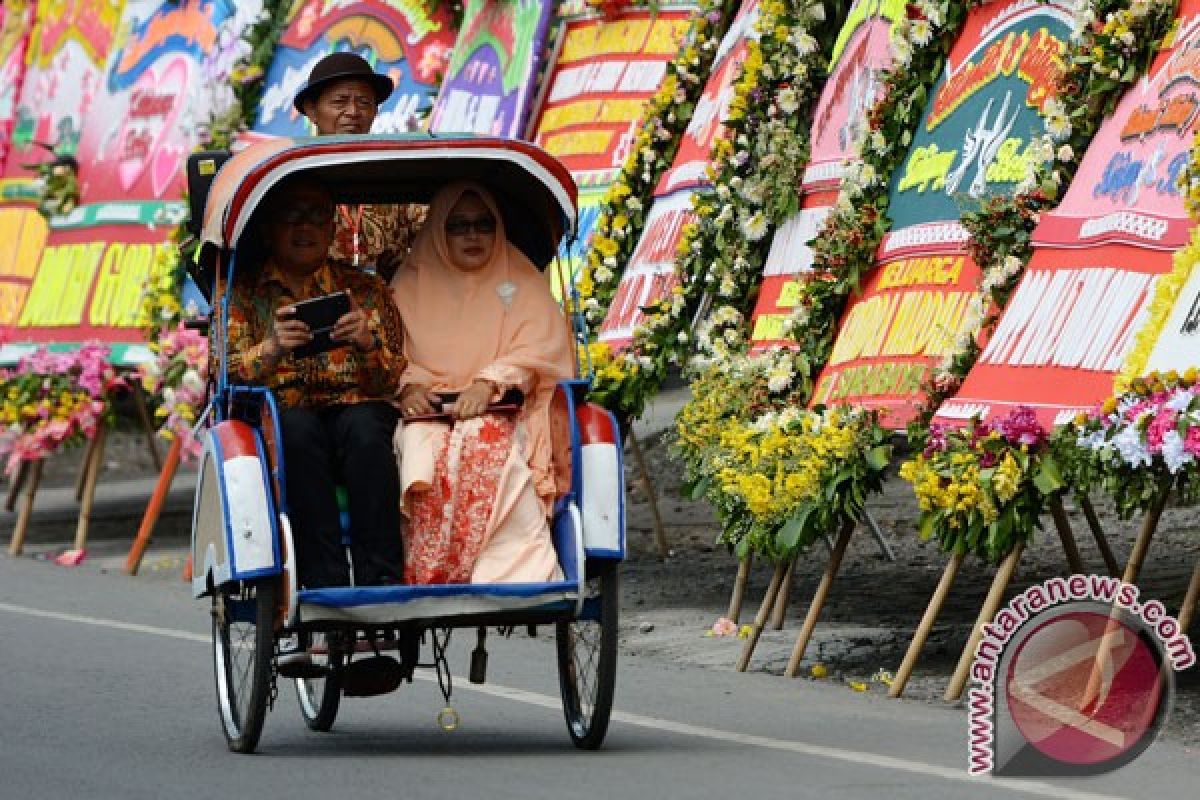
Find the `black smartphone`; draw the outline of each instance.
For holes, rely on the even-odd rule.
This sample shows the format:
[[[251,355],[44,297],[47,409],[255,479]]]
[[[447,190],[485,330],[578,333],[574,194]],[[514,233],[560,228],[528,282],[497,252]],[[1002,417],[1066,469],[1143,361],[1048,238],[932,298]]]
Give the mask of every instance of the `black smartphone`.
[[[332,340],[331,333],[338,319],[351,311],[350,295],[345,291],[340,291],[331,294],[294,303],[294,316],[308,325],[313,337],[311,341],[293,351],[294,356],[300,358],[308,357],[340,347],[347,346],[347,342],[336,342]]]

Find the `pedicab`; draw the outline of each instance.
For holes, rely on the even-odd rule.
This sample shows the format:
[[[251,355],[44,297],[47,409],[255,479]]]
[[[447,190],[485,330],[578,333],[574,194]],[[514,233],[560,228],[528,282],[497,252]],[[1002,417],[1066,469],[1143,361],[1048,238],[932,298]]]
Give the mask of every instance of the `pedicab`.
[[[467,178],[486,185],[496,196],[510,240],[544,271],[555,261],[563,237],[571,235],[576,217],[576,186],[564,166],[529,143],[488,138],[399,135],[279,140],[256,144],[225,160],[213,154],[195,154],[188,165],[191,196],[201,247],[191,273],[217,310],[210,335],[215,361],[193,512],[193,594],[211,602],[213,659],[218,711],[229,749],[247,754],[257,748],[267,711],[276,704],[280,643],[299,641],[312,655],[315,673],[294,679],[304,722],[315,731],[330,730],[344,694],[372,695],[396,689],[417,668],[434,669],[447,705],[437,719],[446,730],[457,726],[446,648],[454,629],[474,629],[479,640],[469,662],[472,682],[486,680],[485,633],[553,627],[562,704],[570,738],[579,749],[598,749],[606,735],[615,683],[618,606],[617,568],[625,553],[624,492],[620,434],[612,414],[586,401],[587,377],[559,383],[552,404],[555,450],[570,456],[554,465],[570,488],[555,501],[550,530],[564,579],[548,583],[363,586],[309,589],[298,587],[286,485],[276,400],[266,387],[240,384],[231,377],[221,322],[251,217],[268,190],[284,178],[303,172],[324,182],[338,203],[425,203],[443,183]],[[377,667],[389,661],[400,669],[383,670],[382,687]],[[364,664],[376,680],[361,681]],[[343,511],[343,543],[350,528]]]

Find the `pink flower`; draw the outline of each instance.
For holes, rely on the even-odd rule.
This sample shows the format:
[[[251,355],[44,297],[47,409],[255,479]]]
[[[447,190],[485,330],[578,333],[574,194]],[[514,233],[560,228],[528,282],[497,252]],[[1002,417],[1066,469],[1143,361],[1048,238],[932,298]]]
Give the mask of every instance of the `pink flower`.
[[[712,624],[711,635],[721,637],[737,635],[738,630],[737,624],[727,617],[722,617]]]
[[[1188,453],[1194,456],[1200,456],[1200,427],[1191,427],[1188,430],[1184,440],[1184,450]]]
[[[1146,442],[1151,452],[1156,454],[1161,452],[1162,448],[1164,435],[1169,431],[1174,430],[1176,426],[1177,414],[1169,409],[1161,409],[1157,415],[1152,419],[1146,430]]]
[[[1047,438],[1047,432],[1040,424],[1033,409],[1026,406],[1017,406],[1007,417],[995,422],[993,426],[994,430],[999,433],[1011,444],[1024,445],[1035,447],[1045,442]]]

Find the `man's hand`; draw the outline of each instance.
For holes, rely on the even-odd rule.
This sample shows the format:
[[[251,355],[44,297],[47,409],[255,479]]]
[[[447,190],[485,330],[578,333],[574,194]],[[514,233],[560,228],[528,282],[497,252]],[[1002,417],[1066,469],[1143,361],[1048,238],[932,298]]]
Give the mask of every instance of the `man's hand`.
[[[490,402],[496,387],[490,380],[477,379],[469,388],[459,394],[455,407],[454,416],[460,420],[464,420],[479,416],[485,411]]]
[[[421,384],[408,384],[401,392],[396,402],[399,406],[401,412],[404,417],[427,415],[438,413],[440,403],[428,387]]]
[[[369,351],[375,348],[375,337],[369,327],[367,314],[358,305],[352,293],[350,295],[351,311],[341,316],[336,322],[331,332],[331,339],[336,342],[343,342],[351,344],[361,351]]]
[[[263,342],[263,358],[276,365],[283,357],[312,340],[312,334],[307,324],[295,317],[295,308],[289,304],[276,310],[273,330]]]

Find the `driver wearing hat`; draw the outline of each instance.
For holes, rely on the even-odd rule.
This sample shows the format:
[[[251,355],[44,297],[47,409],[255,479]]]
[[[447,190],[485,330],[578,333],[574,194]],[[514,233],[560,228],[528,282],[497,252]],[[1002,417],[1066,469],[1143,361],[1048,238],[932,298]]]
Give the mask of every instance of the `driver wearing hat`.
[[[366,134],[370,132],[380,105],[392,94],[394,86],[392,79],[375,71],[366,60],[354,53],[338,52],[325,56],[313,66],[307,82],[294,97],[294,107],[312,123],[318,136]],[[388,282],[407,254],[416,232],[424,221],[425,206],[403,205],[343,205],[338,207],[335,237],[329,253],[332,260],[377,273]]]

